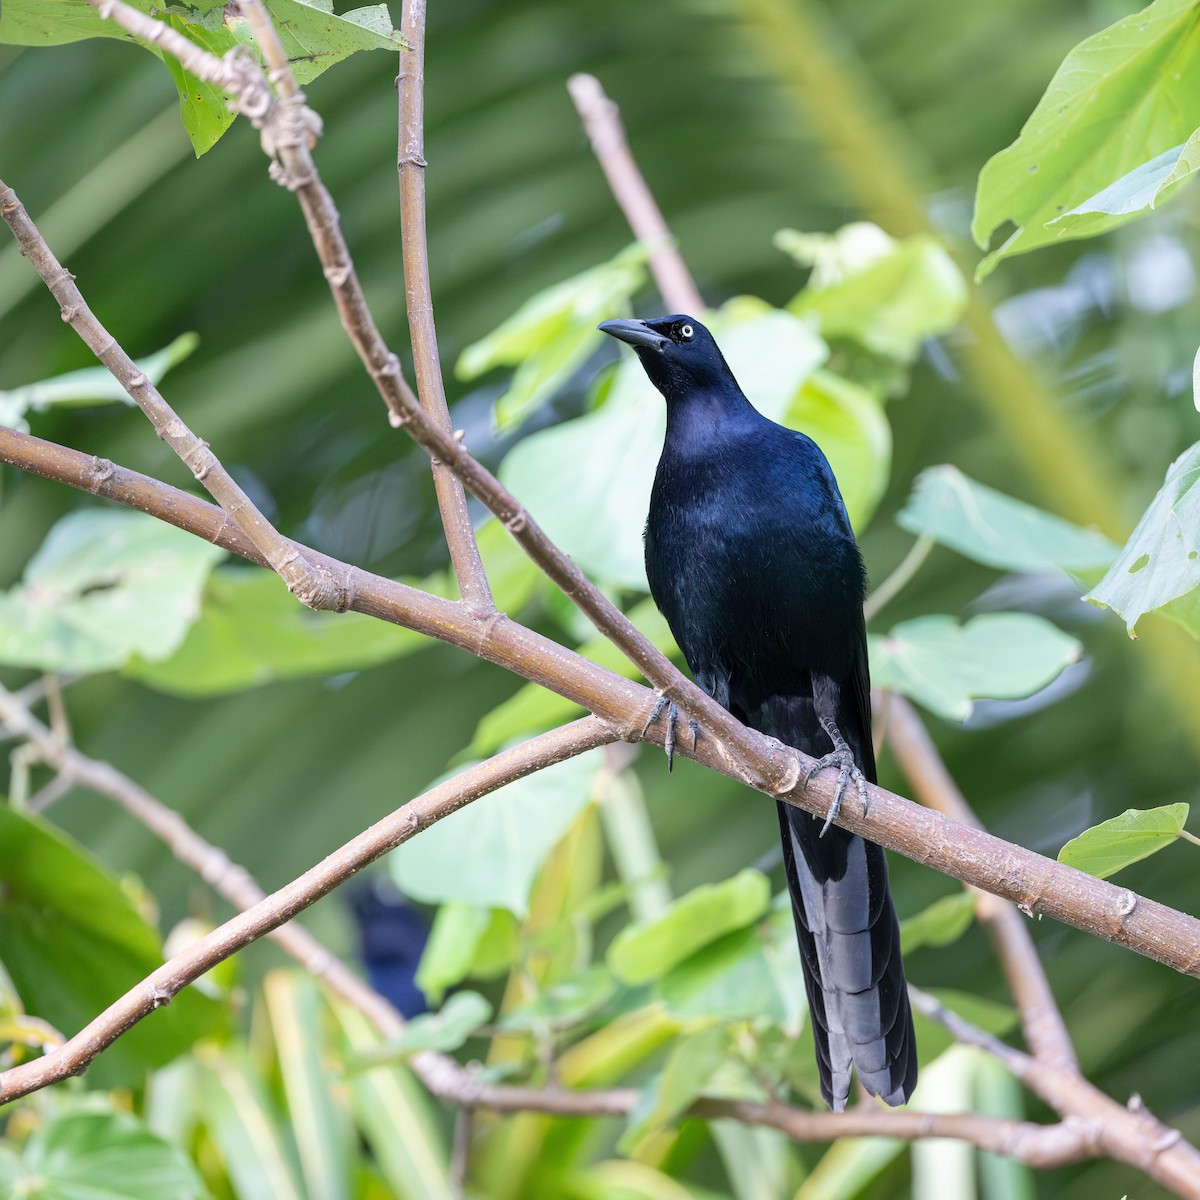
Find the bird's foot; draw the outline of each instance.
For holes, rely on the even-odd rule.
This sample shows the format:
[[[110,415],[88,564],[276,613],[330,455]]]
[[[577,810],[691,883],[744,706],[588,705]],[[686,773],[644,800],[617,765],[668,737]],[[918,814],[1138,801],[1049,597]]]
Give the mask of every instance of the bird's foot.
[[[666,709],[667,711],[667,722],[664,741],[664,747],[668,764],[668,771],[673,770],[673,760],[676,743],[676,724],[682,715],[677,707],[664,696],[660,694],[642,730],[642,738]],[[699,727],[695,719],[688,717],[687,724],[690,732],[693,752],[697,749]]]
[[[868,810],[869,801],[866,777],[856,763],[852,752],[843,741],[834,751],[815,761],[806,773],[803,781],[806,791],[812,778],[821,771],[829,767],[837,767],[839,772],[833,803],[819,835],[823,837],[840,812],[844,795],[851,780],[856,785],[865,816]]]

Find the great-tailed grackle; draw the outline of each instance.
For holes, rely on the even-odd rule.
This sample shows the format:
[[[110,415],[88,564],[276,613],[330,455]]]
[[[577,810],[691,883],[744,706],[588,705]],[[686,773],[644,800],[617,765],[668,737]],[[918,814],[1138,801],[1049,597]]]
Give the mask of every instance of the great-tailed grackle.
[[[688,315],[675,315],[649,321],[607,321],[598,328],[631,345],[667,405],[667,434],[654,482],[644,540],[649,585],[699,685],[743,722],[819,759],[813,771],[833,766],[839,771],[835,813],[851,780],[866,803],[866,780],[876,780],[871,733],[867,652],[863,608],[865,569],[833,474],[823,453],[809,437],[766,419],[746,399],[709,331]],[[845,1108],[853,1065],[867,1090],[894,1105],[908,1100],[918,1076],[915,1042],[884,851],[876,845],[786,804],[778,803],[785,869],[809,998],[822,1094],[835,1111]]]

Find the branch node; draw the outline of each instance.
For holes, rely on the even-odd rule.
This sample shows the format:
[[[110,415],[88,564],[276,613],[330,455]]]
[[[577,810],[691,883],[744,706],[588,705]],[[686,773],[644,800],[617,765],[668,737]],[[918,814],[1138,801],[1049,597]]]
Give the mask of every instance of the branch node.
[[[156,1009],[167,1006],[173,998],[173,993],[168,989],[159,985],[152,985],[149,990],[149,998],[152,1008]]]
[[[112,478],[115,472],[114,464],[109,459],[93,456],[91,460],[91,475],[97,490]]]
[[[1117,911],[1121,918],[1127,917],[1133,913],[1138,903],[1138,897],[1133,891],[1126,889],[1117,904]]]
[[[523,507],[519,507],[509,516],[504,519],[503,523],[505,528],[512,534],[517,534],[523,531],[527,525],[528,519],[527,513]]]

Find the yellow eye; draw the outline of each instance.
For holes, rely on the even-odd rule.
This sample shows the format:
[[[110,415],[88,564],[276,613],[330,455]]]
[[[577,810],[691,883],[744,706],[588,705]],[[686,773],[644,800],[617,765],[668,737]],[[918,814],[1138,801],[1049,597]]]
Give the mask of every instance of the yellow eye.
[[[685,339],[692,339],[694,332],[693,327],[689,324],[684,324],[680,329],[681,336]]]

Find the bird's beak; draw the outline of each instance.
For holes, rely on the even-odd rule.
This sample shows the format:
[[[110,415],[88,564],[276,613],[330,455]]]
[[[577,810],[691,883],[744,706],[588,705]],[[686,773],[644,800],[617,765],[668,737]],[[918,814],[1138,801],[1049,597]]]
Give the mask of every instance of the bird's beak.
[[[643,322],[638,320],[610,320],[600,324],[597,329],[637,348],[643,347],[661,349],[663,345],[670,341],[668,337],[655,331]]]

